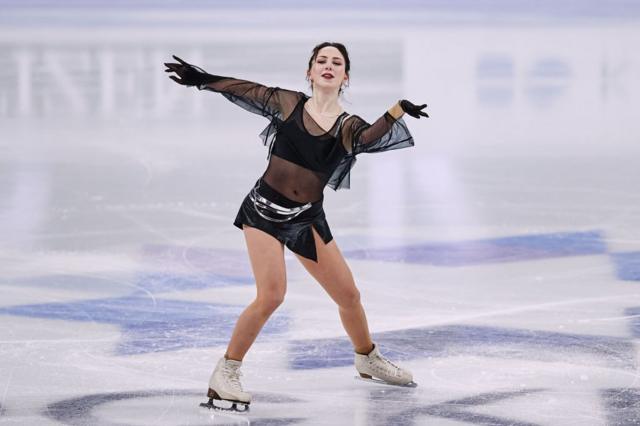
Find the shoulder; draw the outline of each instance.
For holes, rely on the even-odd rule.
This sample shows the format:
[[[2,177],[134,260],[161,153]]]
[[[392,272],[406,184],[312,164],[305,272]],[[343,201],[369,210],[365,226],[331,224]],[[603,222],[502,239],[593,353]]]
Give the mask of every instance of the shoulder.
[[[347,112],[348,115],[346,116],[344,121],[344,125],[357,127],[362,125],[366,125],[367,123],[363,118],[355,114],[350,114]]]
[[[299,103],[303,103],[303,104],[311,97],[309,96],[303,92],[299,91],[291,91],[292,95],[298,104]]]
[[[308,97],[304,92],[288,89],[277,86],[274,86],[270,89],[281,98],[294,99],[300,100]]]
[[[295,97],[299,99],[307,99],[310,97],[301,91],[294,90],[277,87],[276,86],[276,90],[277,90],[281,93],[288,95],[292,97]]]

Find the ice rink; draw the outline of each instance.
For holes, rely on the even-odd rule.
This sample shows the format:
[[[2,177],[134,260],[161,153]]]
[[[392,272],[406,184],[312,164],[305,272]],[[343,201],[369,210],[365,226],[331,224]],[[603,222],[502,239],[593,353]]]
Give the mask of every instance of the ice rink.
[[[430,1],[297,3],[292,1],[206,2],[34,1],[0,0],[0,401],[0,425],[541,425],[640,425],[640,52],[640,6],[637,2],[549,1]],[[347,111],[373,122],[399,99],[428,104],[429,119],[404,118],[415,140],[414,148],[359,156],[347,191],[325,190],[325,211],[334,236],[356,279],[374,339],[386,356],[412,371],[418,388],[400,388],[354,380],[353,352],[333,302],[290,252],[286,250],[288,293],[244,360],[242,382],[253,398],[249,415],[227,415],[200,408],[214,364],[224,352],[237,316],[256,294],[243,235],[232,223],[241,202],[266,165],[267,151],[257,136],[269,121],[237,107],[218,94],[182,87],[167,79],[162,63],[177,55],[213,73],[311,93],[304,76],[312,47],[323,41],[343,41],[351,55],[351,83],[341,102]]]

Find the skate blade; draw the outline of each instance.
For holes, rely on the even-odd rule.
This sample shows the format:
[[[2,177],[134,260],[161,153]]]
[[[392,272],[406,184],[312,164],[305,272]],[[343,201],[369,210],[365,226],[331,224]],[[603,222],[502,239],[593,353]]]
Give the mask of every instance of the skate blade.
[[[225,406],[215,404],[213,398],[210,398],[208,402],[204,402],[199,404],[200,407],[203,407],[208,409],[213,410],[231,413],[238,413],[240,414],[249,412],[249,404],[239,401],[221,400],[229,403],[232,405],[229,407],[223,407]]]
[[[404,384],[397,384],[389,382],[379,379],[371,377],[364,377],[357,375],[359,376],[355,376],[356,379],[360,380],[384,385],[402,387],[414,388],[418,386],[418,384],[417,383],[412,381],[408,383]]]
[[[244,402],[235,400],[224,399],[219,396],[213,389],[209,389],[207,395],[209,398],[208,402],[200,404],[200,407],[204,407],[210,409],[221,411],[237,413],[245,413],[249,411],[249,403]],[[231,404],[231,406],[227,407],[220,405],[215,404],[214,400],[219,403]],[[238,408],[238,405],[243,408]]]

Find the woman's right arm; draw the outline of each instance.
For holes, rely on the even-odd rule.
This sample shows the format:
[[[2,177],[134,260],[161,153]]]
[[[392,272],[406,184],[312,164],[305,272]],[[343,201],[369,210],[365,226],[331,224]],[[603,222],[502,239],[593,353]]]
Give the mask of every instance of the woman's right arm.
[[[190,64],[175,56],[174,57],[179,63],[165,63],[166,71],[174,73],[178,76],[171,75],[170,78],[180,84],[187,86],[195,86],[200,90],[207,90],[219,93],[235,104],[249,111],[272,119],[276,117],[281,118],[288,115],[288,111],[299,98],[300,93],[276,87],[268,87],[255,82],[235,78],[209,74],[200,68]]]
[[[233,78],[224,77],[223,79],[197,86],[201,90],[206,90],[219,93],[233,103],[251,112],[270,118],[278,117],[282,119],[284,114],[285,106],[286,91],[277,87],[268,87],[256,82]]]

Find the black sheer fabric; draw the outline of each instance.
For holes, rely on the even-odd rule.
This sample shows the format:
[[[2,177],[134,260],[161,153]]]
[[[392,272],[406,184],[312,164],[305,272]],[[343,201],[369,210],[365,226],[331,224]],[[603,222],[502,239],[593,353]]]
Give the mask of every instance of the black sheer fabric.
[[[386,112],[371,125],[359,116],[353,116],[345,121],[341,134],[341,141],[347,148],[348,152],[336,167],[326,185],[336,190],[350,188],[350,170],[355,164],[357,155],[364,153],[373,153],[414,146],[414,141],[405,123],[402,118],[395,119],[390,113]]]
[[[332,127],[327,129],[320,126],[304,108],[304,104],[309,98],[306,94],[277,87],[267,87],[258,83],[232,78],[227,78],[198,87],[202,90],[208,90],[220,93],[233,103],[251,112],[267,117],[271,121],[260,134],[264,144],[269,147],[269,163],[263,177],[270,186],[288,198],[302,203],[315,202],[321,199],[325,185],[335,190],[350,187],[350,171],[356,161],[356,156],[362,153],[372,153],[413,146],[414,141],[403,119],[394,119],[387,111],[371,125],[357,115],[350,116],[345,112],[337,117]]]

